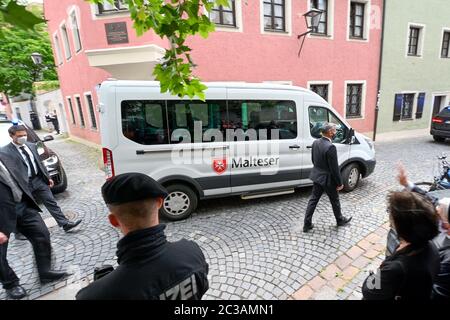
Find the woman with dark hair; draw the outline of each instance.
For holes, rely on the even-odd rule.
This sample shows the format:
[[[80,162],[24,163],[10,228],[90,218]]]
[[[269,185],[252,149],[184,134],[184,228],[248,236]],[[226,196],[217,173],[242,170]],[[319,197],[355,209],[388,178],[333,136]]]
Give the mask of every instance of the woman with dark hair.
[[[371,274],[364,282],[362,289],[363,299],[368,300],[429,300],[431,296],[433,281],[439,271],[440,263],[439,255],[435,246],[431,241],[439,232],[439,216],[431,201],[419,194],[407,191],[390,193],[388,197],[388,210],[391,224],[399,238],[400,244],[396,251],[382,262],[377,274]]]

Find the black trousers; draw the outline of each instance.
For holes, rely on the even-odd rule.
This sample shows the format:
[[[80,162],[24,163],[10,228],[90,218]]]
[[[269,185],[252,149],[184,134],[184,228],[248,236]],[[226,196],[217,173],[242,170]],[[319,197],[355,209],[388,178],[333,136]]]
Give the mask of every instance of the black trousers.
[[[56,130],[58,134],[60,133],[59,124],[59,122],[57,121],[52,121],[52,123],[55,129],[55,132]]]
[[[41,274],[49,270],[51,266],[51,251],[50,234],[40,214],[36,211],[28,207],[25,202],[23,202],[16,205],[17,223],[17,230],[21,233],[31,242],[35,256],[39,274]],[[8,264],[7,257],[8,241],[0,246],[0,281],[2,284],[4,289],[9,289],[15,286],[19,285],[19,279],[15,273]],[[9,237],[12,230],[5,230],[5,234]]]
[[[339,222],[342,218],[341,208],[340,203],[338,192],[334,186],[334,188],[330,187],[326,188],[319,184],[314,183],[311,196],[308,203],[305,215],[304,225],[312,225],[312,218],[317,205],[321,197],[324,192],[328,195],[333,209],[333,212],[337,222]]]
[[[61,209],[58,205],[51,191],[49,185],[45,184],[41,177],[37,176],[31,180],[30,179],[29,186],[33,196],[36,200],[41,201],[51,214],[54,218],[60,227],[66,225],[69,221],[63,214]]]

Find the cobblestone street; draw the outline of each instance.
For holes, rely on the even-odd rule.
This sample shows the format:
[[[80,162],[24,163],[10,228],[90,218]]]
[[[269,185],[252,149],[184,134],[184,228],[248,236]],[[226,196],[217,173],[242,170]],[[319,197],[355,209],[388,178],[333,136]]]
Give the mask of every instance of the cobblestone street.
[[[340,259],[343,269],[349,265],[353,257],[340,258],[373,232],[380,233],[380,238],[373,239],[381,250],[384,239],[379,229],[386,224],[385,201],[388,190],[399,189],[396,179],[396,163],[400,158],[405,165],[412,181],[432,179],[437,154],[450,151],[450,143],[435,143],[429,135],[376,142],[377,165],[373,174],[360,182],[360,186],[354,192],[341,194],[341,204],[344,215],[352,215],[353,219],[349,226],[337,229],[330,205],[326,197],[319,203],[314,218],[315,229],[307,234],[302,233],[302,222],[311,188],[298,189],[295,194],[246,201],[236,197],[201,202],[195,214],[187,220],[167,223],[166,235],[172,241],[184,238],[194,240],[202,247],[210,267],[210,288],[204,299],[274,299],[311,298],[315,287],[308,287],[305,295],[295,293],[319,275],[323,275],[323,279],[314,281],[334,281],[333,288],[340,293],[335,296],[323,295],[316,298],[335,298],[340,299],[359,298],[352,294],[364,278],[363,269],[356,266],[340,281],[326,275],[338,272],[328,268],[336,259]],[[116,243],[121,235],[106,221],[107,211],[101,198],[100,188],[104,181],[104,174],[99,168],[100,152],[67,139],[59,138],[47,144],[61,157],[68,176],[68,190],[56,197],[64,212],[71,218],[82,218],[83,222],[77,231],[68,234],[52,224],[47,212],[43,214],[50,227],[56,269],[69,269],[75,274],[63,282],[40,286],[29,242],[11,239],[8,260],[21,279],[22,284],[29,293],[28,299],[39,298],[64,287],[71,290],[69,295],[49,295],[48,298],[66,299],[90,278],[95,267],[106,263],[114,264]],[[367,254],[367,263],[379,263],[379,254]],[[0,289],[0,299],[6,299],[5,292]]]

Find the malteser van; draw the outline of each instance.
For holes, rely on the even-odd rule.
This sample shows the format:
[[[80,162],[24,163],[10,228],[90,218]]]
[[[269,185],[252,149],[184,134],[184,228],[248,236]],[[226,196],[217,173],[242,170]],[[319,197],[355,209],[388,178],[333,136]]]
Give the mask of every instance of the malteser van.
[[[337,134],[333,141],[336,145],[346,191],[351,191],[357,186],[359,179],[372,173],[376,164],[374,147],[371,140],[354,131],[327,102],[313,92],[299,87],[283,85],[239,83],[207,83],[206,101],[183,99],[167,94],[160,94],[159,82],[106,80],[99,88],[100,101],[99,105],[103,154],[108,177],[127,172],[139,172],[147,174],[162,183],[170,193],[164,202],[161,214],[172,221],[188,217],[195,209],[200,199],[238,195],[244,198],[262,197],[293,192],[294,188],[313,184],[308,178],[312,168],[311,155],[311,146],[314,140],[320,137],[320,128],[325,121],[337,124]]]

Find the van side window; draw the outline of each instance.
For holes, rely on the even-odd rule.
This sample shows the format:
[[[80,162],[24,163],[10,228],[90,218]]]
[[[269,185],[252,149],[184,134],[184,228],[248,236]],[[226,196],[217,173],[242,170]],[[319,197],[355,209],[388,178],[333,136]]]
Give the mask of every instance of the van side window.
[[[182,143],[205,142],[220,142],[226,140],[222,129],[226,116],[226,100],[219,100],[215,101],[211,100],[205,102],[199,101],[191,101],[167,100],[168,119],[170,138],[170,144]],[[202,128],[197,133],[195,128]]]
[[[145,145],[168,144],[168,134],[165,107],[165,101],[128,100],[121,103],[122,127],[122,132],[125,137],[137,143]]]
[[[235,129],[242,129],[246,136],[246,140],[252,140],[252,137],[257,137],[258,140],[283,139],[295,139],[297,136],[297,119],[296,106],[294,101],[279,101],[271,100],[263,101],[247,100],[243,101],[233,100],[228,103],[229,122],[226,128]]]
[[[347,135],[348,129],[329,109],[322,107],[314,106],[310,106],[308,110],[309,110],[309,114],[310,132],[313,138],[321,138],[321,129],[324,123],[328,122],[336,124],[337,133],[334,139],[333,138],[333,143],[343,143]]]

